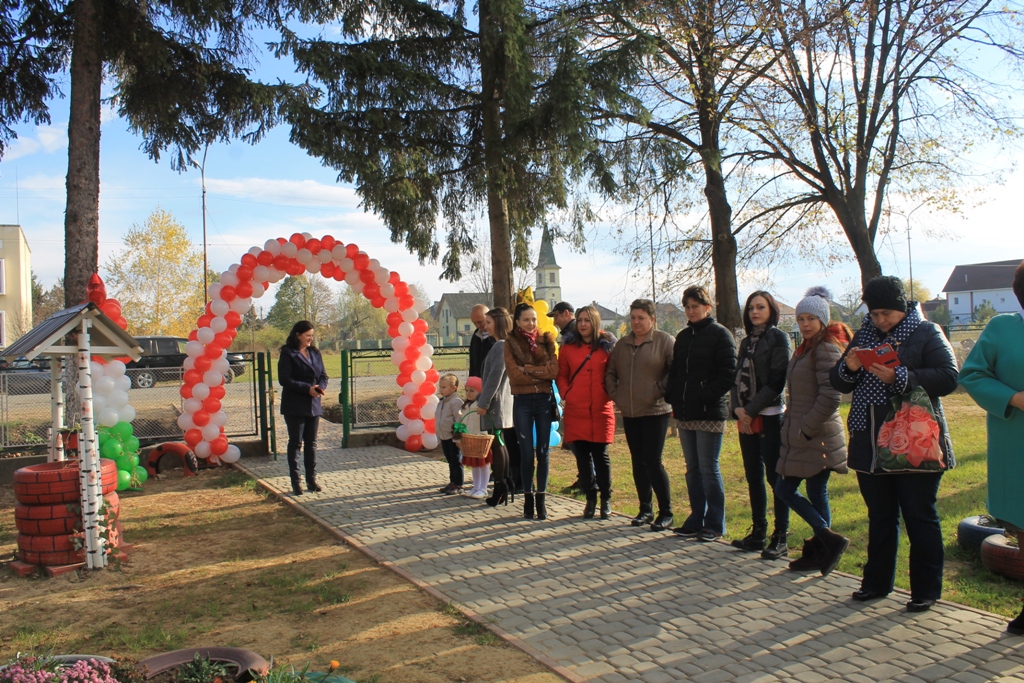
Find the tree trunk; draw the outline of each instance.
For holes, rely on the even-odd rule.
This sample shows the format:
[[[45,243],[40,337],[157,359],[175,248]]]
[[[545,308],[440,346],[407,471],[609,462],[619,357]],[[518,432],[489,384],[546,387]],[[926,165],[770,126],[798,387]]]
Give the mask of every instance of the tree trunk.
[[[86,288],[90,276],[98,270],[98,215],[102,68],[100,0],[74,0],[75,21],[71,67],[71,89],[68,134],[69,142],[65,228],[65,266],[64,283],[66,308],[86,301]]]
[[[731,207],[728,202],[724,178],[719,170],[705,167],[705,176],[706,180],[705,193],[708,202],[712,239],[712,263],[714,271],[717,321],[728,329],[735,331],[743,328],[743,321],[738,299],[737,270],[737,242],[731,230]]]
[[[863,201],[859,207],[850,205],[849,201],[844,197],[828,197],[828,203],[833,210],[843,229],[853,250],[859,266],[861,274],[862,287],[872,278],[882,275],[882,269],[875,252],[865,217]]]
[[[482,0],[479,4],[479,24],[481,39],[480,57],[481,61],[482,104],[484,159],[486,170],[488,215],[490,229],[493,305],[513,309],[515,303],[510,231],[507,207],[503,192],[500,149],[502,137],[500,99],[501,90],[498,78],[499,43],[500,39],[499,30],[494,22],[491,10],[491,0]]]

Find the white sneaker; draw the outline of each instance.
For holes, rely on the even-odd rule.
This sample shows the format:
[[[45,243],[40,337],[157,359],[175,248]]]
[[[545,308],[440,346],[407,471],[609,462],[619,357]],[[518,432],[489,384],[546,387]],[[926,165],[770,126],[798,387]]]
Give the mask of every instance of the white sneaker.
[[[478,499],[483,499],[487,497],[487,491],[473,491],[468,494],[469,498]]]

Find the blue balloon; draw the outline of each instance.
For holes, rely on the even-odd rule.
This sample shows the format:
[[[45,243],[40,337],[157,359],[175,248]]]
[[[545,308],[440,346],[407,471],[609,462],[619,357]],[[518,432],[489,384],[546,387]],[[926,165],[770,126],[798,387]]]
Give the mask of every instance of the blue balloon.
[[[561,435],[556,431],[552,430],[550,437],[550,447],[558,447],[561,443]]]
[[[553,421],[551,425],[551,429],[556,432],[559,428],[559,422],[557,421]]]

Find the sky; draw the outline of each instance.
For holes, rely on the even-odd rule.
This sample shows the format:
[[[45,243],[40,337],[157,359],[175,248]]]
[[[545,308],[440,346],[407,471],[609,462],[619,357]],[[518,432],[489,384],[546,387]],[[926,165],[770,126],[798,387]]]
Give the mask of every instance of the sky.
[[[394,244],[379,218],[362,210],[353,187],[337,182],[336,173],[288,142],[286,129],[277,128],[255,147],[239,141],[210,148],[206,164],[207,206],[207,246],[211,267],[223,272],[251,247],[276,237],[303,231],[354,243],[409,282],[422,286],[433,301],[446,292],[471,291],[470,285],[441,281],[439,264],[422,264],[401,244]],[[141,224],[158,207],[170,212],[185,226],[197,247],[202,243],[201,181],[198,169],[179,174],[171,169],[168,158],[153,163],[140,148],[141,141],[113,111],[105,108],[101,139],[100,270],[123,250],[122,237],[134,224]],[[65,246],[63,238],[64,188],[67,165],[67,99],[53,102],[50,126],[18,125],[18,136],[0,163],[0,224],[20,223],[32,250],[32,269],[46,288],[62,276]],[[1020,198],[1024,196],[1024,173],[1011,171],[1004,174],[1004,183],[983,188],[975,198],[981,205],[971,207],[961,216],[930,215],[918,210],[910,218],[913,276],[937,295],[956,264],[1024,258]],[[561,273],[563,299],[577,305],[595,301],[622,312],[633,298],[650,295],[650,271],[633,269],[606,227],[590,230],[585,253],[576,253],[563,243],[554,246]],[[741,297],[756,288],[766,287],[793,306],[810,286],[825,284],[837,298],[860,281],[853,260],[829,269],[813,264],[790,261],[769,272],[753,271],[740,274]],[[906,277],[910,270],[905,228],[876,245],[885,273]],[[987,156],[978,163],[985,170],[1013,165],[1019,152]],[[678,292],[658,292],[658,300],[676,300]],[[257,304],[267,310],[274,302],[269,294]]]

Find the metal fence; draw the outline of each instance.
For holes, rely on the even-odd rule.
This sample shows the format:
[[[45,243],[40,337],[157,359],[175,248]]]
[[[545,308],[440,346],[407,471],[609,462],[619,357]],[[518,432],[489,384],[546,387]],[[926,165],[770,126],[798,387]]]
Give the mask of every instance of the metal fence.
[[[950,342],[954,350],[958,365],[962,366],[970,352],[973,348],[985,326],[984,324],[972,324],[956,325],[943,326],[943,330]]]
[[[0,371],[0,451],[45,450],[48,434],[51,423],[49,370],[36,372]],[[136,409],[136,417],[132,424],[135,434],[144,445],[169,440],[180,440],[182,435],[177,420],[183,409],[183,400],[179,391],[182,382],[183,368],[160,368],[155,377],[153,368],[130,368],[126,372],[134,387],[129,391],[130,404]],[[256,362],[257,353],[239,353],[240,361],[232,364],[231,381],[225,384],[225,397],[221,403],[229,418],[225,433],[230,438],[246,437],[261,434],[260,427],[259,375]]]
[[[399,424],[397,401],[402,389],[395,383],[398,370],[391,360],[391,349],[343,350],[341,359],[342,377],[342,404],[345,420],[345,439],[347,443],[349,429],[379,426],[390,426]],[[441,374],[452,373],[460,379],[460,387],[468,377],[469,357],[469,346],[435,348],[433,357],[435,369]]]

